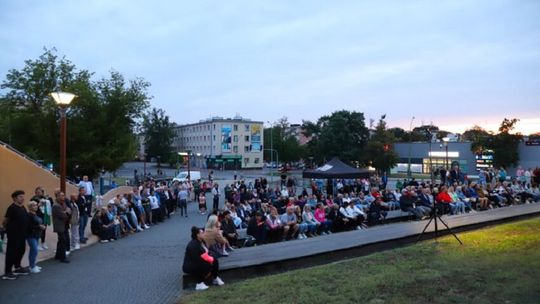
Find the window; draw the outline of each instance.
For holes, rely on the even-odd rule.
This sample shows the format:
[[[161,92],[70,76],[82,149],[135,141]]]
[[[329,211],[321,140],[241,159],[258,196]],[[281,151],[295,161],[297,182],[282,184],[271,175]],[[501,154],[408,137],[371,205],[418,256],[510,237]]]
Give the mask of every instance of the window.
[[[259,164],[260,159],[259,158],[255,158],[254,161],[255,164]]]
[[[249,132],[250,130],[250,126],[251,125],[247,124],[245,126],[245,132]]]
[[[233,127],[234,132],[235,131],[238,131],[238,125],[235,124]]]
[[[250,150],[250,146],[248,145],[247,144],[244,148],[244,152],[249,152]]]
[[[213,124],[213,130],[216,130],[216,126],[217,125]]]
[[[244,138],[246,142],[249,142],[250,139],[248,134],[247,136],[246,134],[245,138]]]
[[[233,146],[233,151],[234,153],[238,153],[238,146]]]
[[[244,162],[246,165],[249,164],[250,160],[249,158],[244,158]]]
[[[233,137],[233,141],[236,142],[238,142],[238,135],[234,135]]]
[[[216,139],[216,135],[213,135],[213,139],[215,142]]]

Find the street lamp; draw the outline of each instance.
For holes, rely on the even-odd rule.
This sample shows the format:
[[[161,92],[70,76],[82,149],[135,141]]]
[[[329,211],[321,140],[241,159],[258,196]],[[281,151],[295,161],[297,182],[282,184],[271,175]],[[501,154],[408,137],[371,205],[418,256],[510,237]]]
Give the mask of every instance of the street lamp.
[[[267,121],[268,125],[269,123],[271,127],[270,132],[271,132],[270,137],[270,144],[271,160],[270,164],[271,182],[271,186],[273,183],[273,146],[273,129],[274,125],[269,121]]]
[[[445,146],[445,154],[446,152],[445,158],[445,162],[446,170],[449,170],[448,163],[448,145],[449,139],[448,137],[444,137],[443,139],[442,137],[443,143],[444,148]]]
[[[410,180],[412,176],[411,167],[411,159],[412,141],[412,125],[415,118],[414,116],[413,116],[410,123],[409,136],[409,141],[408,160],[408,164],[407,175],[409,180]]]
[[[64,92],[54,92],[49,94],[52,97],[59,107],[60,111],[60,170],[60,188],[63,193],[67,192],[66,191],[66,152],[67,130],[67,126],[66,113],[67,109],[74,98],[77,97],[75,94]]]

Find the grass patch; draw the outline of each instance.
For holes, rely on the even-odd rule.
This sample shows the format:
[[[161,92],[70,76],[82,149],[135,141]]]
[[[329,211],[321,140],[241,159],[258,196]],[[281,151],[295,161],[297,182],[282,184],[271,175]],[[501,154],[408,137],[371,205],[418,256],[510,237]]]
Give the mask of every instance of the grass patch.
[[[427,241],[420,244],[373,254],[366,256],[336,263],[247,280],[221,287],[211,287],[208,291],[191,293],[181,298],[180,303],[311,303],[500,303],[540,303],[540,217],[529,220],[511,223],[458,235],[464,243],[463,247],[451,236],[441,238],[438,242]]]

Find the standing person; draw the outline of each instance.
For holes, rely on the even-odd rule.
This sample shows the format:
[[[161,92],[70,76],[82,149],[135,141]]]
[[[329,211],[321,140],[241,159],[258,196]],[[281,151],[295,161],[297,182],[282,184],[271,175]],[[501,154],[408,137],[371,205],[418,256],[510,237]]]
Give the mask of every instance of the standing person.
[[[178,192],[178,198],[177,196],[178,201],[178,205],[180,209],[180,215],[183,216],[188,217],[187,208],[188,191],[186,185],[182,184],[180,187],[180,189]]]
[[[204,290],[209,288],[204,281],[211,278],[213,279],[213,284],[220,286],[225,284],[218,276],[219,266],[218,259],[213,257],[208,254],[208,249],[203,239],[204,234],[203,230],[194,226],[191,229],[191,240],[188,244],[185,252],[183,266],[182,268],[185,273],[195,276],[197,283],[195,290]]]
[[[25,193],[21,190],[17,190],[12,193],[13,202],[7,209],[3,223],[8,239],[5,258],[5,272],[1,279],[6,280],[15,280],[18,275],[28,275],[29,271],[21,267],[21,261],[25,251],[25,241],[28,228],[28,214],[24,206],[24,197]]]
[[[88,223],[88,219],[91,212],[91,201],[87,201],[86,191],[86,187],[79,187],[79,193],[74,202],[77,206],[79,211],[79,221],[78,225],[79,233],[79,242],[85,245],[88,239],[84,235],[86,227]]]
[[[84,194],[87,201],[88,202],[90,203],[90,208],[89,213],[91,213],[91,205],[92,203],[94,190],[92,181],[90,180],[89,179],[87,175],[83,175],[83,180],[79,182],[78,186],[80,187],[84,187],[85,189],[85,194]]]
[[[220,194],[221,194],[220,192],[218,183],[215,183],[213,189],[212,187],[213,201],[213,208],[214,210],[218,210],[219,208],[219,204]]]
[[[27,242],[29,246],[30,250],[28,257],[29,261],[30,271],[32,273],[39,273],[42,268],[36,265],[36,261],[38,253],[38,246],[42,231],[46,228],[43,224],[42,219],[36,214],[38,209],[38,203],[34,201],[30,201],[28,205],[28,212],[29,220]]]
[[[55,205],[54,203],[52,210],[53,220],[53,230],[57,233],[58,239],[56,252],[55,259],[63,263],[69,263],[66,257],[66,252],[68,249],[68,242],[66,237],[67,225],[69,221],[72,210],[66,205],[66,200],[65,195],[62,191],[57,194]]]
[[[199,206],[199,210],[200,214],[205,215],[207,211],[207,206],[206,197],[205,193],[201,191],[199,194],[198,198]]]
[[[75,195],[71,195],[71,202],[70,206],[71,206],[73,212],[72,213],[69,221],[70,227],[70,250],[72,251],[81,249],[80,248],[79,226],[80,218],[80,210],[76,202],[77,200],[77,196]]]
[[[39,185],[35,190],[35,194],[32,200],[38,203],[38,209],[36,213],[38,217],[40,217],[45,228],[51,225],[52,207],[52,199],[46,195],[44,189]],[[38,247],[38,250],[47,250],[48,247],[45,241],[46,233],[46,228],[41,231],[41,243]]]

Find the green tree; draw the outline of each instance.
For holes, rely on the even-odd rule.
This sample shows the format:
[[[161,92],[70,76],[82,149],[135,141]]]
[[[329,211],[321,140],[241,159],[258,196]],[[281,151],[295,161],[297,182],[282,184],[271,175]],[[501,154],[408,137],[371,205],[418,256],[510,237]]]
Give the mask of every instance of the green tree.
[[[169,121],[169,118],[162,109],[153,108],[151,111],[143,116],[143,122],[142,126],[145,144],[145,151],[148,156],[157,158],[158,162],[159,167],[162,161],[169,161],[174,151],[172,145],[174,137],[174,124]]]
[[[489,147],[493,135],[477,125],[474,125],[472,128],[467,130],[462,134],[461,139],[465,141],[471,141],[471,151],[474,153],[480,153]]]
[[[518,149],[519,143],[522,138],[522,134],[509,134],[515,128],[515,124],[520,120],[514,118],[512,119],[507,119],[505,118],[501,124],[499,128],[499,133],[493,137],[490,145],[494,152],[494,158],[493,162],[495,167],[502,167],[507,168],[511,166],[516,166],[519,162],[519,156]]]
[[[393,146],[395,139],[393,132],[389,131],[386,126],[386,123],[383,116],[379,121],[372,134],[368,142],[366,149],[366,156],[365,163],[372,166],[377,169],[380,173],[387,172],[397,164],[398,158],[397,152],[393,151]]]
[[[356,162],[360,163],[364,160],[363,153],[369,137],[369,131],[365,125],[364,113],[342,110],[333,113],[330,115],[319,118],[316,124],[308,121],[304,121],[305,136],[312,136],[312,140],[308,144],[309,153],[319,162],[330,159],[335,156],[346,162]]]
[[[113,71],[108,77],[96,81],[92,80],[93,73],[86,70],[79,70],[67,58],[58,56],[55,49],[44,49],[44,53],[35,60],[27,60],[21,70],[11,69],[0,87],[7,92],[0,98],[0,119],[2,126],[8,126],[8,131],[0,132],[0,139],[9,142],[17,149],[33,158],[43,160],[57,165],[59,161],[59,127],[57,122],[59,118],[58,107],[47,94],[56,91],[65,91],[74,93],[78,96],[72,103],[67,112],[68,125],[67,130],[67,170],[69,175],[79,175],[86,174],[94,176],[102,169],[109,171],[115,171],[126,161],[134,158],[137,144],[134,135],[134,130],[143,110],[148,107],[149,98],[146,91],[150,84],[142,79],[137,79],[127,82],[121,74]]]
[[[264,150],[264,158],[268,161],[272,159],[271,154],[269,153],[274,153],[274,161],[276,161],[276,153],[268,151],[271,147],[278,152],[279,162],[295,162],[305,157],[305,147],[301,146],[296,138],[290,129],[290,124],[288,121],[287,117],[283,117],[273,124],[273,127],[264,129],[264,143],[263,147],[268,150]]]

